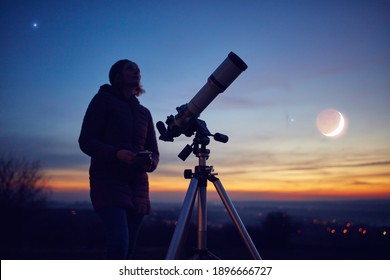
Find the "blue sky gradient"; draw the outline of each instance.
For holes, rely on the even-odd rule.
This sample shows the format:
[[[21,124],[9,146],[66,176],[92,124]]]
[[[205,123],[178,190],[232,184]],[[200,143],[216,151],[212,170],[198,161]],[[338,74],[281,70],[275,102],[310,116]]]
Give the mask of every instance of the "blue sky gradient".
[[[108,70],[115,61],[126,57],[140,66],[145,93],[139,100],[151,110],[155,123],[176,112],[175,108],[189,101],[205,83],[208,77],[232,50],[248,64],[248,69],[202,113],[200,118],[206,121],[211,131],[229,134],[230,140],[227,144],[211,143],[210,163],[232,187],[233,191],[245,191],[249,194],[257,193],[264,198],[309,198],[357,196],[390,196],[390,132],[388,125],[390,118],[390,2],[386,1],[162,1],[72,1],[3,1],[0,5],[0,34],[3,42],[0,46],[1,79],[0,88],[0,152],[40,160],[47,174],[57,189],[78,190],[88,191],[88,158],[79,150],[77,140],[86,107],[100,85],[108,82]],[[157,196],[165,191],[184,191],[188,183],[182,179],[182,170],[198,163],[194,156],[184,163],[176,156],[191,139],[181,135],[174,143],[159,142],[161,161],[159,168],[150,178]],[[349,123],[342,137],[330,139],[322,135],[316,127],[316,116],[327,107],[340,110]]]

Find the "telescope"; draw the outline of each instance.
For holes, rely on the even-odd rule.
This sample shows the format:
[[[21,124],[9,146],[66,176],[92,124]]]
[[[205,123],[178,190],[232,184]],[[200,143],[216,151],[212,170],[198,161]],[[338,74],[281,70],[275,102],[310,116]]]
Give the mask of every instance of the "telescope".
[[[215,99],[217,95],[225,91],[238,76],[248,67],[244,61],[237,55],[233,52],[230,52],[227,57],[209,77],[206,83],[190,101],[190,102],[182,105],[176,108],[177,112],[175,116],[171,115],[167,117],[165,124],[161,121],[157,122],[156,126],[160,134],[160,140],[173,142],[174,138],[183,134],[190,138],[197,130],[199,128],[199,122],[198,118],[203,110]],[[228,140],[223,138],[221,142],[227,141]],[[202,128],[205,125],[200,125]]]
[[[156,125],[160,133],[159,139],[165,141],[172,141],[177,137],[183,134],[189,137],[195,133],[192,145],[187,144],[185,148],[179,153],[178,157],[184,161],[192,153],[198,158],[199,164],[195,167],[194,172],[190,169],[184,170],[184,178],[191,180],[182,206],[166,257],[166,259],[174,259],[181,258],[187,234],[196,197],[198,198],[198,236],[196,254],[190,259],[219,259],[215,255],[210,252],[207,247],[207,182],[209,181],[213,183],[226,209],[236,226],[241,237],[248,249],[254,259],[260,260],[261,257],[249,235],[232,202],[226,192],[221,182],[214,171],[214,167],[206,164],[209,157],[210,151],[207,146],[210,142],[209,136],[213,136],[214,140],[225,143],[228,141],[228,136],[219,133],[211,134],[207,127],[206,122],[198,118],[205,108],[215,99],[217,95],[225,91],[230,85],[247,67],[246,63],[234,53],[230,52],[227,57],[209,77],[206,83],[190,101],[190,102],[176,108],[178,114],[168,116],[165,124],[159,121]]]

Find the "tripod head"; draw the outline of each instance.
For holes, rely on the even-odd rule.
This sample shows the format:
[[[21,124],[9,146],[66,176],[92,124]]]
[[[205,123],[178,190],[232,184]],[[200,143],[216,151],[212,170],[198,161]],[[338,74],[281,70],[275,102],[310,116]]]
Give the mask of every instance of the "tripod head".
[[[212,134],[207,127],[206,122],[197,118],[192,125],[195,133],[195,136],[191,145],[187,144],[184,148],[179,154],[178,156],[181,160],[185,161],[192,152],[198,157],[201,156],[199,155],[208,157],[210,150],[206,149],[206,147],[210,142],[210,137],[208,136],[213,136],[214,140],[223,143],[228,143],[228,136],[223,134],[219,133]]]

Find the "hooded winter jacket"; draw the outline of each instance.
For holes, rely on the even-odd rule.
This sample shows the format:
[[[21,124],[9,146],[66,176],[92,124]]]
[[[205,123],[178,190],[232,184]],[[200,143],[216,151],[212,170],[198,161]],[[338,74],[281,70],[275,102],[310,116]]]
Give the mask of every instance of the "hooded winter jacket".
[[[114,91],[113,87],[107,84],[101,87],[88,106],[83,122],[79,139],[79,144],[82,151],[91,157],[89,173],[90,177],[90,193],[92,204],[95,210],[107,207],[119,207],[131,209],[140,214],[149,214],[150,208],[148,175],[142,168],[124,163],[117,159],[116,155],[119,150],[126,149],[136,153],[147,150],[152,152],[152,163],[148,173],[156,169],[159,159],[159,154],[153,121],[149,110],[140,104],[135,95],[130,99],[126,99]]]

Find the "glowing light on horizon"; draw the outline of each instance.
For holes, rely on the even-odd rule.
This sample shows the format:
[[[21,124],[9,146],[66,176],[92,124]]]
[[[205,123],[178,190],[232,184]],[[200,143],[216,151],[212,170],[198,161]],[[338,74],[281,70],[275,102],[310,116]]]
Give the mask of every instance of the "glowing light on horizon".
[[[236,174],[237,167],[227,165],[219,167],[220,177],[226,190],[230,194],[234,194],[234,198],[242,199],[290,200],[296,200],[346,198],[390,198],[390,191],[388,187],[389,180],[385,175],[389,166],[385,164],[373,166],[358,162],[352,171],[341,166],[333,167],[324,167],[320,169],[307,170],[301,171],[298,164],[297,172],[288,165],[284,171],[283,166],[275,170],[258,168],[242,174]],[[168,197],[170,193],[185,193],[189,185],[189,180],[185,180],[182,176],[182,172],[177,172],[178,167],[173,165],[164,165],[154,173],[150,174],[150,192],[156,197]],[[88,167],[84,166],[77,169],[44,169],[48,177],[48,185],[53,191],[64,192],[72,191],[76,192],[89,190]],[[318,173],[324,170],[330,174],[325,180],[318,181]],[[214,196],[215,190],[211,182],[208,189]],[[370,176],[373,171],[380,175]],[[359,174],[359,177],[347,175],[352,174]],[[357,181],[365,184],[356,184]]]

